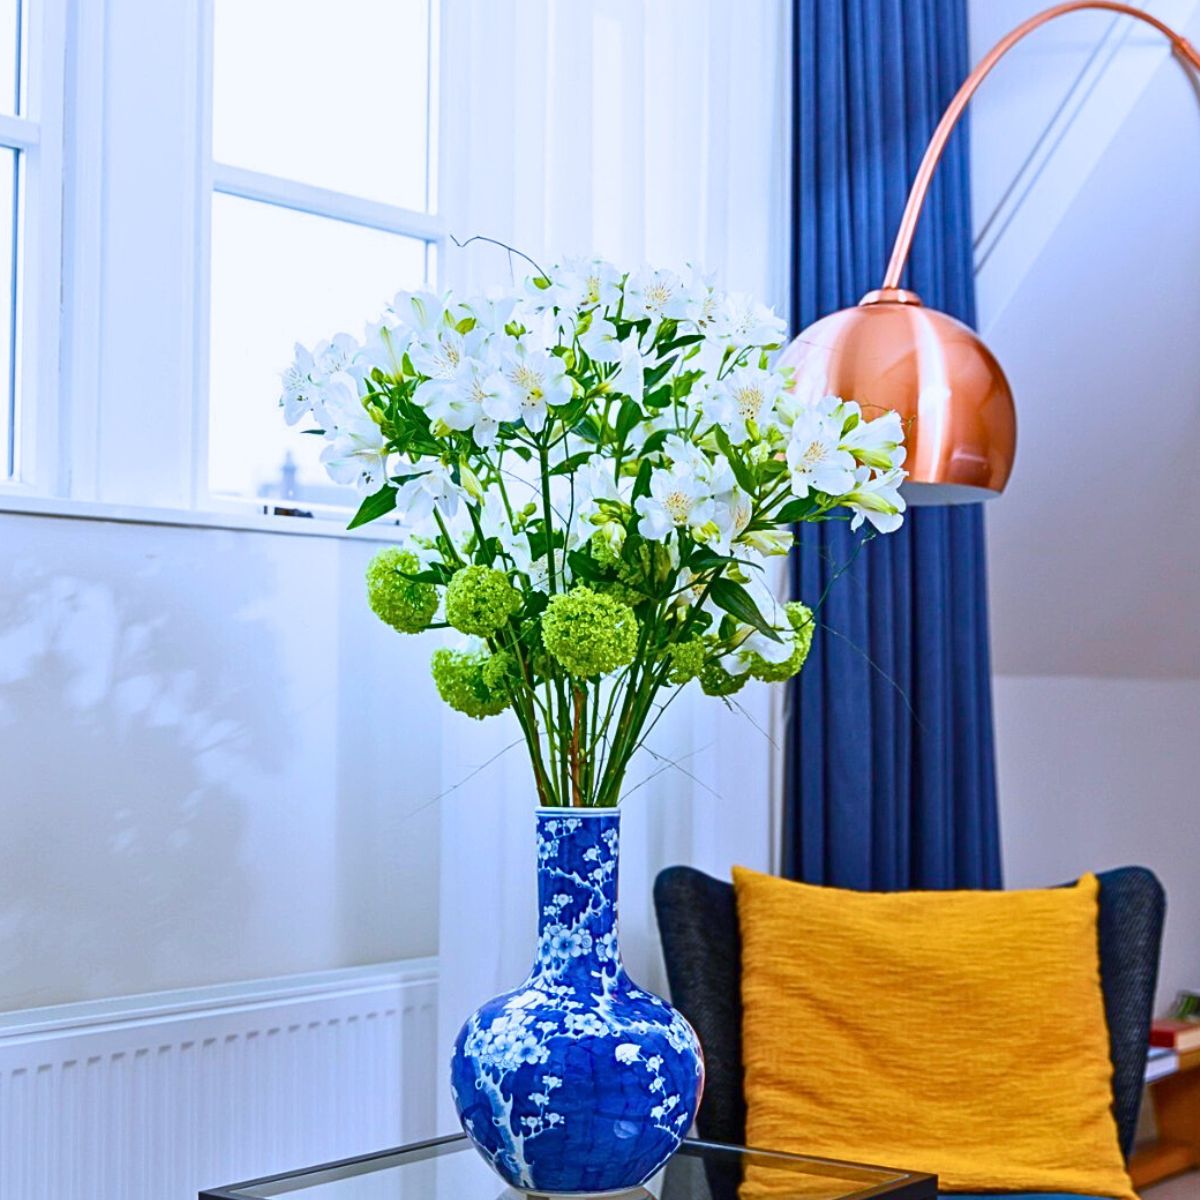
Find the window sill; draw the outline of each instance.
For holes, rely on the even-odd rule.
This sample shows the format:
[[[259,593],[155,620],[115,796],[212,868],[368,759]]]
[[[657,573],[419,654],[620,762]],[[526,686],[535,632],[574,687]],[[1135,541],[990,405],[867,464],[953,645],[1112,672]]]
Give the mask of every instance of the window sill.
[[[398,541],[399,527],[394,524],[376,524],[352,530],[346,529],[340,518],[297,517],[253,511],[204,511],[120,505],[97,501],[34,496],[0,489],[0,515],[11,514],[74,520],[84,520],[152,526],[173,526],[295,536],[390,542]]]

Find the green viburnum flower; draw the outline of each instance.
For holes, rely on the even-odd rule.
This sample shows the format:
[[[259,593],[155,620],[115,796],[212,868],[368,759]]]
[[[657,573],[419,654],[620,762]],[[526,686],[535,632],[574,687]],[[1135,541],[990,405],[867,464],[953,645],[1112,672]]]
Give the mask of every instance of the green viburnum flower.
[[[722,697],[730,696],[741,690],[749,678],[749,674],[731,675],[719,660],[714,659],[704,664],[700,672],[699,677],[702,689],[707,695]]]
[[[486,637],[494,633],[509,620],[521,604],[521,595],[510,583],[504,573],[496,569],[479,565],[462,567],[452,577],[446,591],[446,618],[453,627],[465,633]]]
[[[671,664],[668,674],[668,682],[674,685],[683,685],[702,673],[707,655],[707,648],[702,638],[692,638],[686,641],[672,644],[668,647]]]
[[[632,608],[611,595],[594,591],[585,585],[578,585],[569,592],[552,596],[542,618],[542,638],[547,651],[572,675],[585,678],[609,673],[632,662],[637,649],[638,625]]]
[[[781,682],[797,674],[802,668],[810,652],[815,625],[814,617],[810,609],[800,602],[790,602],[785,607],[788,621],[793,631],[793,649],[788,658],[778,663],[770,662],[756,654],[748,655],[749,673],[758,679],[768,682]]]
[[[510,704],[505,681],[513,664],[512,656],[506,651],[491,653],[484,649],[469,651],[440,648],[432,655],[431,672],[440,696],[450,707],[475,719],[480,719],[500,713]]]
[[[437,590],[434,584],[416,581],[408,577],[420,571],[420,563],[413,553],[388,546],[374,555],[367,567],[366,576],[368,599],[371,609],[380,619],[400,632],[415,633],[427,628],[437,608],[438,600]]]
[[[591,558],[599,565],[603,567],[617,567],[621,564],[620,551],[620,546],[614,545],[614,541],[607,529],[595,529],[590,538],[589,548]],[[613,526],[615,530],[620,526]]]

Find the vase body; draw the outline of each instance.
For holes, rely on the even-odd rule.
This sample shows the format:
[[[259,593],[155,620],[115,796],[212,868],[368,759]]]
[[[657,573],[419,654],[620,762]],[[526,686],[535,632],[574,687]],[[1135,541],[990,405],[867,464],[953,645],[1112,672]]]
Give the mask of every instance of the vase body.
[[[455,1042],[451,1074],[453,1096],[464,1130],[494,1169],[512,1188],[541,1194],[578,1196],[620,1192],[636,1187],[656,1173],[675,1150],[693,1122],[703,1085],[703,1065],[698,1039],[686,1019],[663,1000],[634,985],[623,968],[618,943],[617,908],[619,817],[617,809],[537,809],[538,937],[533,971],[518,988],[489,1000],[468,1019]]]

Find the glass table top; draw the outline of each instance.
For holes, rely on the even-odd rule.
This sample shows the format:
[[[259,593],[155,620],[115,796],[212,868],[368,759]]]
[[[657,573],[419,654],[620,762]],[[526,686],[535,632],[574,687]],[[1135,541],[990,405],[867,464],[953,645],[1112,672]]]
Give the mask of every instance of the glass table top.
[[[687,1140],[665,1168],[644,1187],[626,1194],[630,1200],[861,1200],[884,1195],[899,1200],[935,1200],[936,1178],[897,1170]],[[297,1200],[519,1200],[520,1194],[511,1190],[495,1175],[462,1134],[385,1152],[202,1192],[200,1200],[262,1200],[269,1197],[293,1197]]]

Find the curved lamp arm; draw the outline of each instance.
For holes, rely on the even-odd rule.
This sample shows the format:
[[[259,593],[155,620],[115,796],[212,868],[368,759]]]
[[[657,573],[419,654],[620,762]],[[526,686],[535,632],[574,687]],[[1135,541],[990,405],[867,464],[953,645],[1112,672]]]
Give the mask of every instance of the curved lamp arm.
[[[881,290],[886,293],[899,289],[901,276],[910,252],[916,227],[933,174],[954,128],[976,90],[998,62],[1014,45],[1036,29],[1059,16],[1082,10],[1106,10],[1136,18],[1154,27],[1170,40],[1181,59],[1200,72],[1200,52],[1185,38],[1163,22],[1141,10],[1115,0],[1070,0],[1047,9],[1028,19],[1003,38],[972,70],[947,108],[932,137],[913,182]]]

